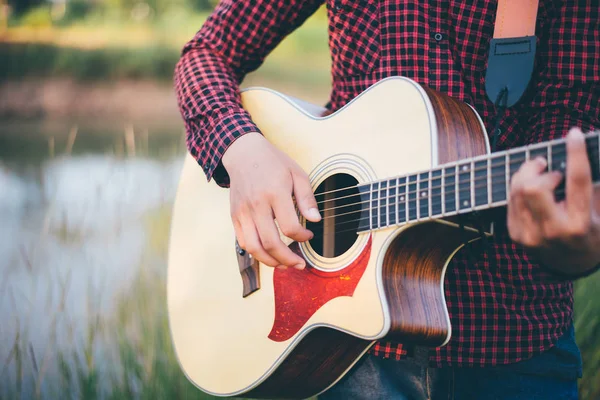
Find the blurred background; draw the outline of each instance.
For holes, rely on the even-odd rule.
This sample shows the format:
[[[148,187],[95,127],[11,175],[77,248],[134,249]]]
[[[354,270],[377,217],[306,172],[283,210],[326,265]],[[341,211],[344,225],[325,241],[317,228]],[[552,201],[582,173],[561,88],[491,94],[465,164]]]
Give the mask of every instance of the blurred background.
[[[172,87],[172,73],[182,47],[200,27],[218,0],[0,0],[0,399],[54,398],[117,399],[209,398],[190,385],[179,369],[171,345],[167,322],[165,292],[166,259],[171,208],[185,150],[184,133]],[[267,86],[319,104],[325,104],[330,87],[326,15],[323,8],[281,44],[260,69],[246,79],[243,86]],[[584,378],[580,382],[582,400],[600,397],[600,274],[577,283],[577,336],[584,358]]]

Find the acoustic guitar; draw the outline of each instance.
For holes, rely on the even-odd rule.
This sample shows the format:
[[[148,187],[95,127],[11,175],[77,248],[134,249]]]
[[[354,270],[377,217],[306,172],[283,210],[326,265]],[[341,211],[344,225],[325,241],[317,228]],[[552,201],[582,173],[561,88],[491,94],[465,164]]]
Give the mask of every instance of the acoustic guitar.
[[[403,77],[391,77],[378,82],[337,112],[326,116],[323,110],[264,88],[247,89],[242,94],[243,106],[268,140],[291,157],[309,174],[323,220],[317,224],[301,220],[316,235],[308,242],[296,243],[282,236],[288,246],[307,261],[305,270],[274,269],[258,262],[237,245],[230,215],[228,190],[207,182],[202,169],[190,155],[186,157],[173,210],[168,265],[168,314],[173,343],[182,371],[200,390],[213,395],[261,398],[306,398],[324,391],[338,381],[378,339],[385,338],[431,346],[444,346],[450,338],[451,328],[443,290],[445,270],[450,258],[467,242],[481,237],[481,227],[471,227],[467,219],[476,212],[483,216],[506,205],[511,176],[524,161],[536,156],[546,157],[550,170],[566,170],[566,149],[564,139],[491,154],[484,126],[473,108]],[[596,133],[587,136],[588,150],[597,182],[600,142]],[[564,186],[558,187],[556,197],[564,196]]]

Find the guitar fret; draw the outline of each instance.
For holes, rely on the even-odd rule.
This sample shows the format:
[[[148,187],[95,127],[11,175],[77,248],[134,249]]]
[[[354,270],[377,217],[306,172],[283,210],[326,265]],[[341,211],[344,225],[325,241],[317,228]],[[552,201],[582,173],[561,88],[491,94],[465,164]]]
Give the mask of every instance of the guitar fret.
[[[471,188],[472,174],[473,172],[471,167],[470,169],[470,163],[468,164],[464,164],[460,166],[460,170],[458,178],[459,194],[459,203],[457,208],[459,212],[465,210],[472,208],[472,204],[471,200],[472,194]]]
[[[419,220],[430,217],[430,204],[431,206],[430,196],[428,195],[430,184],[429,179],[429,173],[420,173],[419,176],[418,190],[419,206]]]
[[[445,201],[445,183],[446,185],[445,178],[445,169],[442,169],[441,172],[442,177],[441,180],[441,198],[442,216],[445,216],[446,212]]]
[[[531,149],[529,149],[530,158],[531,160],[536,158],[539,157],[545,158],[547,161],[548,146],[544,146],[542,147],[538,147]]]
[[[510,166],[509,167],[511,177],[519,170],[522,164],[526,161],[529,156],[529,148],[527,151],[523,152],[516,152],[511,154]]]
[[[492,201],[492,194],[491,173],[491,158],[487,157],[487,190],[488,194],[487,199],[488,205],[490,205],[491,207]]]
[[[444,185],[445,195],[443,200],[446,214],[450,213],[454,213],[456,210],[456,192],[455,187],[456,183],[455,167],[448,167],[444,169],[445,178],[444,179]]]
[[[496,203],[504,201],[507,199],[507,195],[506,188],[507,187],[505,170],[506,170],[506,155],[502,155],[491,158],[491,178],[490,176],[491,184],[491,203]]]
[[[505,188],[506,198],[508,201],[509,195],[509,188],[510,174],[509,165],[510,161],[510,157],[508,153],[505,153]]]
[[[398,212],[398,221],[404,223],[408,221],[407,215],[406,194],[406,178],[399,178],[398,196],[398,200],[397,202],[399,211]]]
[[[420,197],[421,199],[420,192],[420,176],[418,173],[417,177],[416,196],[416,201],[417,217],[417,221],[421,220],[420,219]]]
[[[471,169],[470,178],[471,180],[470,184],[471,200],[471,207],[475,207],[476,206],[475,195],[475,165],[474,161],[471,161]]]
[[[443,215],[443,204],[444,206],[443,196],[442,170],[435,170],[431,172],[430,193],[430,216]]]
[[[372,217],[371,222],[372,220],[372,226],[377,229],[380,225],[379,224],[379,209],[378,205],[379,205],[378,201],[379,191],[379,184],[378,182],[374,182],[372,186],[372,194],[371,192],[372,198],[371,209],[375,211],[374,214],[372,211]]]
[[[388,226],[397,225],[397,202],[395,201],[396,197],[397,187],[397,179],[391,179],[388,184],[388,199],[387,204],[388,204],[387,208],[388,214]]]
[[[373,230],[372,217],[372,204],[373,198],[372,200],[373,194],[373,184],[371,183],[369,187],[369,208],[368,206],[369,212],[369,226],[370,230]]]
[[[391,220],[390,210],[391,202],[391,185],[392,181],[388,179],[387,183],[386,196],[386,226],[390,226],[392,225]]]
[[[455,167],[455,184],[456,186],[455,191],[456,203],[455,201],[456,207],[456,213],[457,211],[457,214],[460,209],[459,189],[459,168],[458,163]]]
[[[471,183],[474,188],[474,200],[472,203],[473,207],[489,206],[490,202],[489,189],[488,191],[489,183],[489,176],[488,172],[489,168],[489,157],[488,159],[480,160],[475,162],[473,168],[473,174],[474,178]]]
[[[386,180],[380,183],[379,201],[380,227],[384,227],[388,225],[387,214],[387,202],[388,192],[387,188],[388,186]]]
[[[418,190],[417,183],[417,175],[412,175],[408,177],[407,198],[407,203],[408,215],[407,222],[418,220],[418,203],[417,188]]]
[[[405,178],[404,193],[404,198],[405,218],[405,222],[408,223],[409,221],[409,215],[408,196],[408,179]]]
[[[429,171],[428,174],[428,216],[431,217],[432,217],[432,187],[433,185],[431,179],[431,171]]]
[[[394,200],[395,206],[395,212],[396,218],[395,220],[397,225],[400,224],[399,206],[399,202],[400,184],[400,179],[397,179],[396,182],[396,193],[394,197],[395,201]]]

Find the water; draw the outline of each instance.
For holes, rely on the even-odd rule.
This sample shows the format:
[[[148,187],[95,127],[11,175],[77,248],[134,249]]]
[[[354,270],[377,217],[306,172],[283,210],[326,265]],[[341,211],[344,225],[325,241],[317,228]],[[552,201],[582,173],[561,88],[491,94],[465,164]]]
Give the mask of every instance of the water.
[[[124,133],[117,132],[99,132],[96,126],[86,138],[86,129],[78,125],[76,139],[70,155],[61,150],[69,140],[69,135],[49,129],[57,124],[10,121],[0,125],[0,398],[12,396],[22,374],[21,398],[34,397],[36,381],[43,375],[42,398],[60,375],[52,366],[41,374],[42,367],[55,365],[60,354],[85,345],[95,320],[109,320],[114,313],[119,298],[130,290],[142,267],[154,266],[163,275],[166,268],[166,251],[154,251],[150,246],[150,234],[147,221],[162,209],[169,209],[173,201],[184,152],[180,128],[147,130],[134,128],[135,147],[127,144]],[[107,358],[111,339],[96,342],[94,350],[97,359]],[[168,232],[159,232],[165,239]],[[54,144],[53,152],[48,143]]]

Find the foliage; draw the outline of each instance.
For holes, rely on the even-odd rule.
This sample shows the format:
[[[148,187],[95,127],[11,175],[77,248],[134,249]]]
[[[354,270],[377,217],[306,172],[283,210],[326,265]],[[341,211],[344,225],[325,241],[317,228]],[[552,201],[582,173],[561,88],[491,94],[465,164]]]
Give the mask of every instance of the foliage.
[[[64,14],[60,21],[63,24],[69,24],[83,19],[92,12],[94,8],[92,3],[90,1],[80,0],[70,0],[66,5]]]
[[[600,399],[600,302],[598,298],[600,291],[600,272],[596,274],[581,281],[577,282],[575,296],[576,306],[575,325],[578,344],[582,353],[584,370],[582,379],[580,383],[581,399]]]
[[[52,26],[53,23],[51,15],[50,8],[46,6],[40,6],[32,9],[23,15],[21,19],[21,23],[32,28],[46,28]]]
[[[15,14],[20,15],[24,13],[45,3],[46,3],[46,0],[8,0],[7,4],[13,9]]]
[[[136,10],[146,8],[150,11],[145,17],[159,17],[174,8],[182,8],[192,12],[206,12],[212,10],[219,0],[101,0],[74,0],[60,1],[38,0],[9,0],[8,3],[16,17],[19,17],[33,13],[41,13],[41,9],[47,12],[52,7],[65,10],[56,18],[58,23],[62,24],[75,22],[84,19],[92,14],[103,14],[112,18],[136,19]],[[20,23],[31,26],[29,20],[21,18]]]
[[[205,14],[186,15],[183,9],[173,8],[161,18],[151,23],[135,24],[116,21],[107,22],[105,18],[97,15],[89,18],[83,23],[50,28],[38,33],[28,27],[16,27],[9,30],[9,41],[0,42],[0,59],[8,61],[0,64],[0,81],[10,79],[23,79],[31,77],[66,77],[84,81],[100,81],[124,79],[155,79],[171,82],[174,68],[184,43],[192,37],[206,18]],[[302,28],[287,38],[268,58],[267,62],[257,73],[269,77],[270,81],[285,80],[293,84],[316,86],[329,86],[329,57],[326,25],[321,12],[304,24]]]
[[[174,68],[179,56],[179,50],[158,46],[132,50],[128,49],[97,49],[85,50],[74,48],[60,48],[45,44],[30,44],[20,45],[0,43],[0,58],[9,61],[0,64],[0,80],[17,79],[24,77],[68,77],[83,81],[98,80],[133,79],[156,79],[163,80],[172,78]]]

